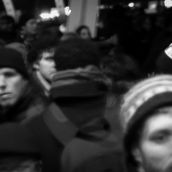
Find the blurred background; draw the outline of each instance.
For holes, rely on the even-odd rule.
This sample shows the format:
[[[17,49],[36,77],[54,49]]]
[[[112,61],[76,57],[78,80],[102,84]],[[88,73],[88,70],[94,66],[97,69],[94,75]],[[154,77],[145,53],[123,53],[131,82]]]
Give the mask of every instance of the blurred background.
[[[23,28],[25,22],[21,22],[22,16],[25,16],[25,21],[29,18],[34,18],[38,23],[41,21],[46,21],[55,20],[62,33],[71,32],[76,32],[80,26],[87,26],[89,31],[90,31],[89,36],[93,41],[104,41],[111,44],[116,48],[117,46],[122,48],[123,52],[135,59],[144,71],[153,71],[157,58],[162,51],[171,43],[172,37],[172,0],[0,0],[0,16],[7,14],[13,17],[18,24],[19,22],[19,28]],[[4,36],[4,32],[0,35]],[[21,37],[23,36],[21,32]]]
[[[124,25],[131,24],[135,26],[133,27],[138,27],[139,24],[146,25],[143,27],[153,27],[150,25],[156,25],[161,28],[165,21],[164,16],[161,14],[165,11],[169,10],[172,5],[172,0],[123,0],[67,0],[0,0],[0,9],[1,13],[6,12],[8,7],[5,6],[10,6],[9,3],[12,3],[15,10],[15,17],[17,18],[24,13],[32,13],[36,16],[40,17],[41,16],[44,20],[54,16],[55,17],[59,17],[60,21],[62,18],[65,25],[70,15],[76,15],[73,13],[76,13],[81,16],[81,15],[90,13],[90,10],[83,10],[85,5],[89,6],[87,9],[96,7],[92,13],[92,17],[95,18],[94,25],[93,24],[89,26],[91,30],[94,37],[97,37],[97,39],[103,39],[106,37],[108,37],[117,30],[116,25],[122,24],[125,27]],[[76,25],[87,24],[81,21],[76,24],[76,22],[77,21],[70,21],[70,26],[72,22],[75,23],[73,27],[77,27]],[[61,7],[61,3],[65,9],[65,15],[64,17],[63,12],[59,12],[59,11]],[[78,13],[76,12],[81,10],[82,12]],[[48,16],[48,12],[49,13],[53,14]],[[62,15],[60,17],[59,13]],[[81,4],[80,6],[77,4]]]

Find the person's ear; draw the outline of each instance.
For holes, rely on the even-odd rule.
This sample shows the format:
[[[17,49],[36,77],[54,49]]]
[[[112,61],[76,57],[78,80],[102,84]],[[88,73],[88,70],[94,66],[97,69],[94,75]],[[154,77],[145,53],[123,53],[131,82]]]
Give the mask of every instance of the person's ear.
[[[137,148],[136,148],[132,150],[132,154],[137,162],[140,164],[142,163],[142,158],[140,150]]]
[[[35,62],[33,65],[33,69],[35,70],[39,70],[39,66],[38,62]]]
[[[145,172],[144,168],[143,167],[143,161],[142,157],[141,152],[138,148],[134,148],[136,149],[133,149],[132,154],[134,157],[134,158],[138,164],[138,168],[137,166],[138,170],[137,168],[138,172]]]

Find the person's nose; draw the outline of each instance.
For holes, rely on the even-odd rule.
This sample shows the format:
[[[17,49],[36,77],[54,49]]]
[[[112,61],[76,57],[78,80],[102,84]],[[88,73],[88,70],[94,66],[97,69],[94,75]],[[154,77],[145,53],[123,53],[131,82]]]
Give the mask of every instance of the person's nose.
[[[55,69],[56,68],[56,64],[54,60],[52,60],[52,65]]]
[[[2,90],[6,88],[6,84],[5,77],[4,76],[0,76],[0,90]]]

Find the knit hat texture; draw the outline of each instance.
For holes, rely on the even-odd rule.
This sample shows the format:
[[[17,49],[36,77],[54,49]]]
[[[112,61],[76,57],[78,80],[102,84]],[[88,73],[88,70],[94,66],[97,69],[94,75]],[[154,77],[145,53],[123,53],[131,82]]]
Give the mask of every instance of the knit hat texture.
[[[0,48],[0,68],[5,67],[13,68],[19,72],[22,76],[27,77],[28,77],[28,75],[27,68],[25,63],[24,58],[21,53],[16,50],[15,50],[11,48],[6,48],[2,47],[4,48]]]
[[[148,115],[154,110],[162,106],[168,105],[172,105],[172,77],[171,75],[167,75],[163,74],[165,75],[159,75],[151,77],[140,82],[131,88],[125,96],[124,94],[123,101],[121,107],[120,117],[123,129],[123,130],[125,134],[129,132],[128,130],[136,124],[139,119],[146,115]]]

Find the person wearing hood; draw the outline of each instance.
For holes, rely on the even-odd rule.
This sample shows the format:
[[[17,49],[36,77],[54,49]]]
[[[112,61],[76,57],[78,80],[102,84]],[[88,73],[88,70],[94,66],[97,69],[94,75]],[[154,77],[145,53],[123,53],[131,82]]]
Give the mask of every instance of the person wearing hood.
[[[110,170],[114,171],[123,171],[124,169],[122,158],[122,154],[120,146],[118,146],[117,141],[111,132],[109,127],[109,123],[105,120],[106,99],[109,81],[100,69],[100,61],[102,56],[96,44],[90,41],[77,38],[73,38],[60,42],[56,49],[54,59],[56,64],[57,72],[54,76],[50,93],[51,97],[58,106],[64,115],[66,121],[70,122],[75,129],[75,136],[72,141],[67,143],[62,154],[62,172],[87,171],[95,171],[94,172]],[[61,135],[65,135],[62,132]],[[67,130],[71,132],[71,130]]]

